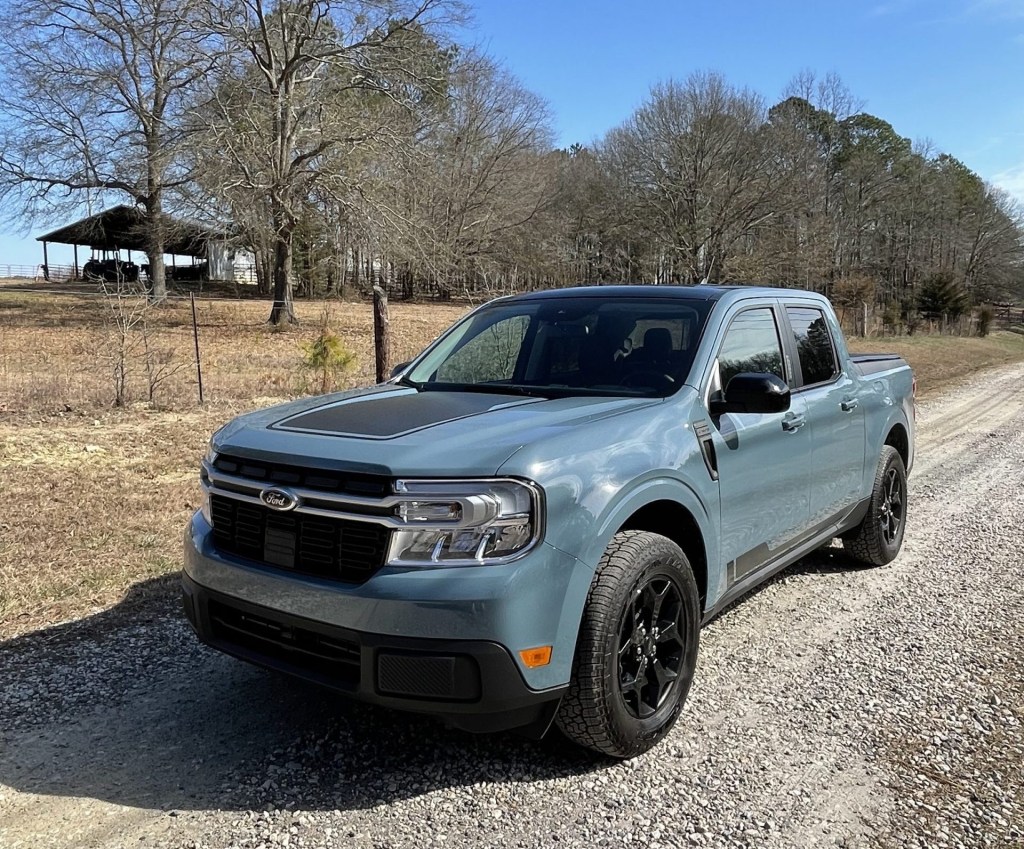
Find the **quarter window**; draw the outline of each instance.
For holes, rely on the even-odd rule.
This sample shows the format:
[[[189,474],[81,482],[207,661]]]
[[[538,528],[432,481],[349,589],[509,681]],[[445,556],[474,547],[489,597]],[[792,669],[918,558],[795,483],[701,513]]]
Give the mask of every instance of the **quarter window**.
[[[787,312],[793,333],[805,386],[831,381],[838,373],[833,343],[825,317],[820,309],[789,306]]]
[[[720,388],[727,391],[728,384],[732,377],[741,372],[772,373],[785,380],[782,352],[773,309],[765,307],[746,310],[733,319],[725,335],[718,359],[719,366]]]

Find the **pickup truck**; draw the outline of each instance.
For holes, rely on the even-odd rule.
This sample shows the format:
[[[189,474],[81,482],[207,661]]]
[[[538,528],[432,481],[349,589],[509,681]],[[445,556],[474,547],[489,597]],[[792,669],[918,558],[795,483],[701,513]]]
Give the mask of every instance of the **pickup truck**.
[[[839,537],[848,556],[872,566],[887,564],[900,550],[907,519],[907,476],[914,459],[914,378],[906,362],[893,355],[851,356],[828,300],[801,290],[700,285],[696,286],[599,286],[537,292],[497,299],[473,310],[382,385],[297,401],[241,416],[215,432],[200,471],[204,502],[186,530],[183,584],[185,612],[202,642],[239,658],[311,680],[377,705],[432,714],[463,730],[544,733],[553,724],[580,745],[615,758],[630,758],[654,746],[674,726],[694,677],[701,626],[737,598],[788,565]]]

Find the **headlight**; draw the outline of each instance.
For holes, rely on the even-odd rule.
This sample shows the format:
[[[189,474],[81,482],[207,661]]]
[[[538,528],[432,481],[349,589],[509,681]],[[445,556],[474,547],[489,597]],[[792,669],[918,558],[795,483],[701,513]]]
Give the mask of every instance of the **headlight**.
[[[542,493],[537,485],[506,479],[491,480],[441,481],[396,481],[396,492],[401,499],[395,508],[395,516],[408,527],[393,531],[388,558],[390,563],[398,565],[419,565],[433,563],[456,565],[472,565],[504,562],[523,554],[537,543],[541,535]]]
[[[201,490],[201,513],[205,520],[212,526],[212,517],[210,496],[208,487],[209,483],[206,475],[205,466],[208,465],[212,467],[215,461],[217,455],[211,438],[208,446],[207,451],[204,457],[204,464],[201,468],[200,472]]]

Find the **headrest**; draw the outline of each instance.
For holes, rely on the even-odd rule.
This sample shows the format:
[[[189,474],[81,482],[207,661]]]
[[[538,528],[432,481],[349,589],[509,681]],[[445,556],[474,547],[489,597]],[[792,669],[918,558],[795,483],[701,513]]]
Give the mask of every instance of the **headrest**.
[[[665,356],[670,355],[673,349],[672,338],[670,330],[666,328],[650,328],[645,332],[643,348],[646,356]]]

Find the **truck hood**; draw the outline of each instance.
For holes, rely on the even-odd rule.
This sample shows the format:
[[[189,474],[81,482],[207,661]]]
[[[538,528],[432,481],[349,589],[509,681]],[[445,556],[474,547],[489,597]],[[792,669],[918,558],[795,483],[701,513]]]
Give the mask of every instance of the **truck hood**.
[[[596,421],[661,404],[663,399],[639,398],[574,397],[549,399],[494,393],[420,391],[410,388],[386,385],[284,404],[237,418],[214,435],[215,450],[273,462],[301,465],[305,462],[324,468],[392,476],[470,476],[491,475],[525,444],[533,444]]]

